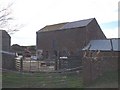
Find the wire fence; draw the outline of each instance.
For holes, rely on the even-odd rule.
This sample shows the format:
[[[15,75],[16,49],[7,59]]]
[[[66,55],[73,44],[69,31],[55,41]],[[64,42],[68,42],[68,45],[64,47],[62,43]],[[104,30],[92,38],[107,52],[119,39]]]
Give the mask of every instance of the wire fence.
[[[73,71],[82,70],[81,61],[80,59],[77,59],[73,60],[75,59],[71,60],[70,59],[66,60],[48,60],[49,61],[45,60],[43,61],[35,60],[31,60],[31,58],[24,58],[26,59],[20,58],[22,59],[18,59],[15,61],[16,65],[15,63],[16,69],[16,70],[20,71],[33,72],[66,72]],[[57,63],[55,62],[57,61]]]

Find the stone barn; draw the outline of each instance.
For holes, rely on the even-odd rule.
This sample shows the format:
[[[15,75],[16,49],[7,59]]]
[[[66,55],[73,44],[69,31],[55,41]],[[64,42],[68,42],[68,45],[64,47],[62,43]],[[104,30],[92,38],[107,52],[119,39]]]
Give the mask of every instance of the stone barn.
[[[4,30],[0,30],[0,45],[1,49],[0,47],[0,53],[2,57],[1,60],[2,58],[1,62],[2,60],[2,68],[7,69],[14,69],[15,65],[14,63],[15,63],[14,59],[15,55],[14,53],[10,52],[11,44],[11,38],[9,34]]]
[[[120,43],[120,39],[116,38],[112,39],[102,40],[91,40],[87,46],[83,48],[84,53],[84,57],[82,62],[83,68],[83,72],[84,82],[85,84],[90,83],[94,80],[100,76],[105,72],[110,71],[118,71],[118,59],[120,52],[120,50],[118,46]]]
[[[4,30],[0,30],[0,38],[1,42],[0,40],[1,44],[0,43],[1,46],[3,51],[10,51],[11,39],[10,35]]]
[[[44,27],[38,31],[36,33],[36,41],[37,51],[42,51],[43,53],[42,55],[46,58],[52,58],[52,57],[57,55],[62,56],[68,56],[73,55],[80,50],[82,50],[83,47],[87,45],[90,40],[102,39],[106,39],[106,37],[102,31],[100,27],[95,18],[89,18],[91,19],[87,19],[78,21],[62,23],[52,25],[48,25]]]

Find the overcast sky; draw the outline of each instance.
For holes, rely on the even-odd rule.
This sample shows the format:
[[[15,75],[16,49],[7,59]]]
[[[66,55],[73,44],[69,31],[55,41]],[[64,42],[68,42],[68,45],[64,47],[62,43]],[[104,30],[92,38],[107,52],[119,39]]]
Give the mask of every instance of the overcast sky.
[[[47,25],[55,24],[64,22],[68,22],[80,20],[84,19],[95,18],[98,22],[101,28],[105,34],[108,38],[117,38],[118,36],[118,1],[120,0],[0,0],[0,5],[2,4],[3,7],[7,6],[9,3],[14,2],[12,8],[11,7],[12,13],[12,15],[11,16],[15,18],[14,24],[15,23],[24,24],[24,27],[19,30],[21,31],[15,32],[17,33],[11,35],[11,44],[28,45],[36,45],[36,31],[40,30],[42,28]]]

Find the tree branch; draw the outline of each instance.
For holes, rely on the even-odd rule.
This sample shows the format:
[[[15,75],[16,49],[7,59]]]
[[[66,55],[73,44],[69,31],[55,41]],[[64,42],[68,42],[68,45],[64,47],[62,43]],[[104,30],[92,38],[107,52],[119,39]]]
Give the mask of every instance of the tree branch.
[[[5,29],[8,33],[12,34],[10,33],[14,33],[15,32],[20,30],[18,29],[22,28],[20,27],[24,25],[20,25],[16,24],[12,25],[14,23],[10,24],[12,23],[9,21],[15,20],[10,16],[11,14],[11,10],[10,10],[12,5],[14,4],[12,3],[7,6],[7,7],[0,10],[0,29]]]

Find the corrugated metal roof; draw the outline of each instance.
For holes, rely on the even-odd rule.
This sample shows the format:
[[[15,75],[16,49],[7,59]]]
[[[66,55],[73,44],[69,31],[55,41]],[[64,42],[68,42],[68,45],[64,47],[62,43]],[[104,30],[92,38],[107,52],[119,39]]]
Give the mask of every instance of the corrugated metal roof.
[[[82,49],[83,50],[95,50],[108,51],[112,51],[110,50],[116,51],[120,51],[119,47],[118,49],[118,44],[120,43],[120,39],[109,39],[107,40],[91,40],[90,42],[87,46]],[[110,42],[110,40],[111,40],[111,41]]]
[[[112,39],[112,42],[114,51],[120,51],[119,44],[120,46],[120,39],[116,40],[118,39]]]
[[[16,54],[11,52],[5,51],[1,51],[0,49],[0,53],[12,55],[14,55]]]
[[[57,24],[52,25],[48,25],[38,31],[39,32],[53,31],[58,30],[66,29],[80,27],[86,26],[95,18],[90,18],[92,19],[78,20],[80,21],[69,22]]]
[[[83,20],[82,20],[71,22],[68,23],[63,26],[62,29],[74,28],[79,27],[87,26],[94,18],[89,19]]]

